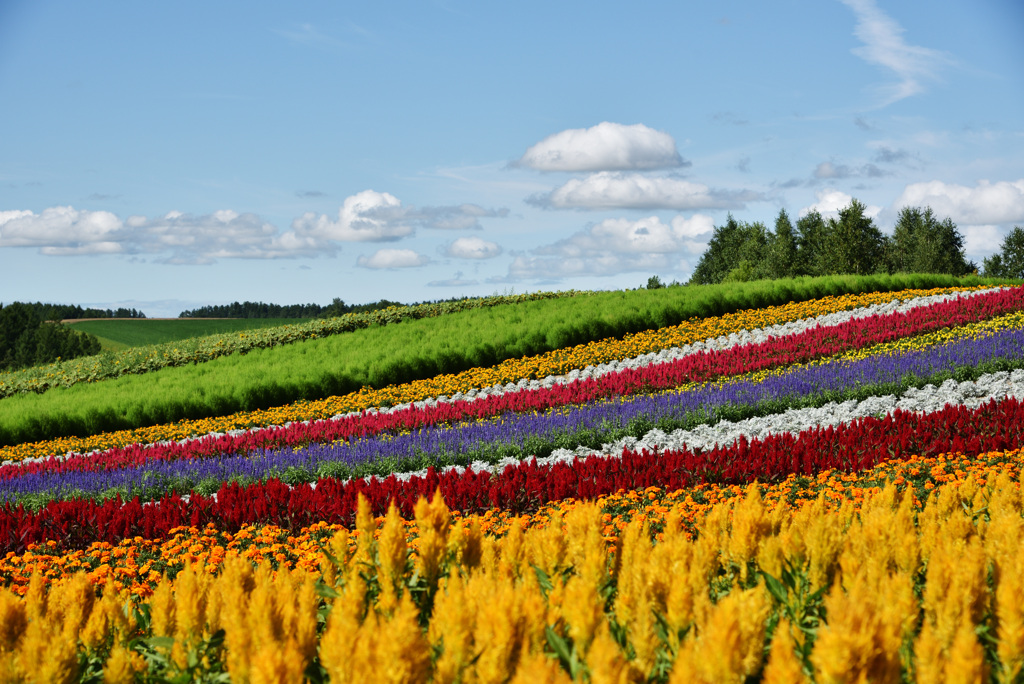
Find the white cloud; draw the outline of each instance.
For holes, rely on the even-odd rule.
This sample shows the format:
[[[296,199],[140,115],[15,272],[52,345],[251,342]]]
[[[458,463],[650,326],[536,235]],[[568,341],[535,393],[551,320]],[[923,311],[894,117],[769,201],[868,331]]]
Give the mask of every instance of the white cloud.
[[[607,219],[563,240],[531,250],[535,257],[517,256],[509,267],[508,280],[531,279],[557,279],[576,276],[606,276],[629,272],[643,272],[685,269],[689,265],[686,256],[700,255],[706,244],[695,239],[714,230],[711,216],[697,214],[690,219],[677,215],[667,225],[655,216],[634,221],[620,218]]]
[[[172,264],[208,264],[222,258],[267,259],[317,255],[334,249],[314,237],[296,235],[292,232],[280,234],[276,227],[252,213],[239,213],[232,210],[220,210],[211,214],[195,215],[173,211],[160,218],[150,220],[135,216],[129,218],[128,223],[132,231],[124,243],[129,251],[170,255],[160,260]]]
[[[530,147],[514,165],[527,167],[542,171],[585,172],[615,170],[644,170],[676,167],[687,165],[677,152],[675,140],[667,133],[652,129],[642,124],[626,125],[609,122],[603,122],[587,129],[568,129],[552,135]]]
[[[560,187],[546,194],[533,196],[526,201],[537,206],[561,209],[618,209],[622,208],[687,210],[704,209],[744,208],[744,202],[761,199],[760,194],[747,191],[733,191],[711,190],[705,185],[669,177],[652,177],[636,174],[603,172],[590,175],[583,179],[572,179]]]
[[[826,218],[830,217],[834,218],[838,216],[839,210],[847,207],[851,204],[853,197],[841,191],[834,189],[824,189],[816,193],[817,202],[798,211],[800,218],[815,210]],[[882,211],[882,207],[871,205],[865,207],[865,215],[873,219]]]
[[[37,247],[42,254],[52,256],[76,256],[106,254],[164,254],[163,262],[179,264],[211,263],[217,258],[267,258],[313,256],[334,250],[328,243],[290,233],[279,234],[277,228],[251,213],[240,214],[232,210],[221,210],[205,215],[193,215],[174,210],[155,220],[133,214],[124,222],[110,212],[77,210],[72,207],[53,207],[36,214],[30,211],[0,211],[0,247]]]
[[[0,247],[35,247],[65,250],[70,254],[77,250],[87,253],[99,243],[118,243],[117,238],[123,233],[123,224],[117,216],[109,212],[77,210],[70,206],[60,206],[44,209],[39,215],[31,211],[21,210],[0,212]],[[109,252],[109,245],[102,249]]]
[[[407,211],[396,197],[388,193],[381,193],[371,190],[365,190],[346,198],[339,211],[337,220],[310,211],[292,221],[292,229],[296,235],[322,240],[341,241],[367,241],[372,242],[393,241],[412,234],[415,228],[406,218]]]
[[[964,236],[964,250],[967,255],[978,256],[987,256],[993,253],[1000,251],[1004,237],[996,225],[970,225],[957,227]]]
[[[1012,182],[1004,181],[992,183],[986,180],[979,181],[978,186],[972,187],[935,181],[911,184],[907,186],[895,203],[894,207],[913,206],[919,207],[930,206],[939,217],[950,217],[954,222],[975,225],[1024,222],[1024,179]]]
[[[853,33],[865,45],[852,49],[853,53],[867,62],[880,66],[892,72],[898,78],[897,82],[878,88],[881,99],[879,106],[885,106],[905,98],[925,92],[923,81],[936,79],[939,66],[952,62],[945,54],[936,50],[907,44],[903,38],[904,29],[895,21],[879,9],[874,0],[841,0],[855,12],[857,20]]]
[[[357,266],[373,269],[390,269],[420,267],[430,262],[429,258],[410,249],[385,249],[379,250],[368,258],[364,256],[358,257]]]
[[[508,209],[487,209],[474,204],[423,208],[405,207],[393,195],[367,190],[346,198],[335,219],[309,212],[293,221],[291,230],[283,232],[255,214],[223,209],[199,216],[172,209],[156,219],[134,214],[123,221],[111,212],[77,210],[70,206],[48,208],[38,214],[28,210],[0,211],[0,247],[35,247],[44,255],[73,256],[122,253],[159,255],[157,261],[174,264],[208,264],[224,258],[265,259],[335,255],[339,242],[361,241],[370,242],[394,241],[414,233],[415,226],[459,230],[479,227],[480,218],[508,216]]]
[[[502,248],[496,243],[473,236],[458,238],[442,249],[442,254],[450,257],[466,259],[484,259],[496,257],[502,253]]]

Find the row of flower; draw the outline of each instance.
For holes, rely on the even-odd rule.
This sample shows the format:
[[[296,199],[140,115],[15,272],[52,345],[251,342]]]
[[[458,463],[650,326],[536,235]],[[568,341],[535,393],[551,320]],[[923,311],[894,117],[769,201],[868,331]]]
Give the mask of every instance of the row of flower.
[[[25,562],[38,569],[25,584],[0,590],[0,669],[5,680],[192,681],[230,675],[231,681],[530,682],[701,682],[1016,681],[1024,664],[1024,576],[1017,570],[1024,561],[1019,451],[889,462],[860,476],[826,472],[769,486],[704,487],[669,493],[659,487],[585,503],[563,501],[529,520],[507,520],[500,534],[484,533],[494,518],[453,516],[440,498],[419,500],[409,521],[393,509],[377,520],[363,501],[352,531],[318,526],[302,533],[304,547],[282,542],[281,529],[242,530],[228,542],[224,534],[196,529],[181,530],[161,549],[134,556],[135,542],[102,549],[93,572],[73,571],[44,552]],[[175,571],[154,582],[156,564]]]
[[[846,295],[739,312],[711,318],[690,320],[680,325],[581,345],[536,356],[510,360],[489,368],[476,368],[460,373],[376,389],[365,388],[355,393],[264,410],[88,436],[71,437],[0,447],[0,461],[13,461],[71,452],[77,453],[188,438],[197,435],[326,418],[382,406],[392,406],[439,396],[450,396],[480,388],[568,373],[575,369],[677,347],[740,332],[898,300],[983,289],[975,288],[946,288]]]
[[[473,309],[547,299],[580,296],[589,293],[571,291],[526,293],[518,295],[498,295],[475,299],[394,307],[363,313],[349,313],[341,316],[273,327],[210,335],[171,342],[130,348],[122,351],[63,361],[0,374],[0,398],[24,392],[43,392],[53,388],[65,388],[81,382],[95,382],[110,378],[151,372],[162,368],[200,363],[236,353],[242,353],[340,334],[372,326],[381,326],[413,319],[430,318]]]
[[[833,427],[808,429],[795,436],[786,432],[751,441],[741,437],[735,444],[703,450],[624,451],[615,459],[596,456],[542,466],[533,459],[506,467],[499,473],[429,469],[425,475],[347,480],[323,478],[315,483],[290,486],[276,479],[244,485],[225,483],[210,497],[192,491],[186,498],[174,493],[144,504],[137,498],[124,502],[119,497],[100,503],[87,499],[50,502],[34,512],[6,504],[0,510],[0,552],[21,552],[31,543],[55,540],[61,549],[79,548],[96,541],[119,542],[133,537],[158,538],[183,525],[202,526],[212,522],[220,530],[233,531],[253,523],[278,525],[294,532],[317,522],[352,524],[360,495],[368,500],[372,511],[379,516],[393,500],[404,514],[410,514],[416,500],[439,490],[451,507],[469,513],[495,508],[512,512],[528,512],[550,502],[568,498],[592,498],[618,491],[654,486],[677,489],[703,482],[730,484],[780,480],[792,474],[811,476],[822,470],[836,468],[852,472],[871,467],[885,459],[936,455],[953,450],[973,454],[1018,447],[1024,434],[1024,403],[1011,398],[972,409],[952,405],[934,413],[921,414],[898,410],[882,418],[867,417]]]
[[[546,456],[557,448],[598,448],[609,441],[656,425],[663,430],[710,423],[741,413],[770,414],[789,407],[875,393],[879,387],[922,385],[931,380],[974,372],[1000,364],[1003,370],[1019,366],[1024,350],[1024,313],[1014,312],[982,322],[873,346],[870,333],[855,336],[867,346],[832,361],[700,386],[689,385],[677,391],[626,398],[633,392],[665,384],[664,365],[653,365],[543,389],[491,396],[481,400],[359,416],[237,436],[144,448],[135,447],[80,457],[0,467],[0,498],[10,501],[76,496],[158,496],[172,489],[184,492],[204,482],[219,485],[221,481],[262,479],[287,473],[289,481],[315,481],[318,475],[386,474],[419,465],[441,466],[482,461],[495,465],[510,457]],[[665,365],[678,366],[688,361],[745,352],[755,356],[765,347],[782,342],[800,346],[805,337],[821,333],[817,328],[787,339],[693,355]],[[291,449],[244,449],[253,436],[324,442]],[[901,314],[862,322],[897,333],[914,321]],[[575,406],[585,399],[603,398],[612,393],[618,399]],[[918,315],[936,315],[945,305],[917,310]],[[234,456],[211,459],[212,447]],[[476,419],[449,426],[439,420]],[[842,324],[829,332],[849,335]]]
[[[497,471],[505,464],[533,456],[545,458],[568,449],[584,455],[594,449],[607,452],[614,441],[634,437],[655,446],[669,447],[673,439],[665,434],[741,417],[768,416],[790,408],[812,406],[938,382],[954,375],[961,380],[984,371],[1007,370],[1024,366],[1024,314],[1017,314],[918,340],[916,345],[883,346],[873,354],[787,370],[752,379],[746,377],[674,391],[564,407],[559,411],[511,413],[487,420],[418,427],[410,431],[280,449],[264,449],[211,458],[202,441],[147,449],[139,447],[83,457],[0,468],[0,499],[35,503],[71,496],[101,498],[159,497],[172,490],[212,493],[223,481],[256,481],[283,476],[289,483],[314,482],[321,476],[345,477],[389,474],[423,468],[473,464],[477,471],[487,464]],[[375,414],[363,419],[375,427],[382,423]],[[950,341],[937,345],[934,340],[951,337]],[[1014,327],[998,329],[1009,322]]]

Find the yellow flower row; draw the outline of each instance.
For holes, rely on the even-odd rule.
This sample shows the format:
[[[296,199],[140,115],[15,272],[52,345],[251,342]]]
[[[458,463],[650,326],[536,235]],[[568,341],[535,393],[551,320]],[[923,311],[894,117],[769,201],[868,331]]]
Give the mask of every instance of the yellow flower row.
[[[346,395],[223,416],[107,433],[85,437],[67,437],[0,448],[0,461],[121,447],[132,444],[181,439],[196,435],[297,421],[327,418],[336,414],[415,401],[438,396],[449,396],[472,389],[567,373],[572,370],[617,359],[623,359],[733,333],[901,299],[983,289],[979,288],[944,288],[846,295],[745,311],[704,319],[693,319],[676,326],[629,335],[621,339],[610,338],[534,356],[508,360],[497,365],[377,389],[367,388]]]
[[[173,578],[161,577],[139,612],[126,586],[118,588],[116,567],[49,580],[40,570],[24,588],[0,589],[0,679],[35,677],[48,682],[102,676],[108,681],[227,674],[241,681],[299,681],[310,667],[338,681],[426,682],[627,681],[711,682],[757,680],[772,682],[831,681],[985,681],[994,667],[1002,681],[1014,681],[1024,667],[1024,574],[1014,571],[1024,563],[1024,501],[1020,485],[1020,451],[969,459],[958,455],[883,465],[871,472],[878,480],[826,471],[808,483],[796,478],[772,487],[733,488],[697,503],[701,488],[667,496],[655,487],[591,503],[562,502],[532,517],[530,528],[513,519],[499,535],[485,532],[482,516],[454,520],[440,498],[417,503],[414,523],[392,512],[375,521],[362,506],[354,532],[339,529],[328,539],[332,558],[319,551],[305,565],[259,554],[254,563],[241,552],[203,546],[209,531],[195,531],[189,560]],[[274,530],[245,530],[266,544],[275,540]],[[794,487],[818,492],[811,501],[791,496]],[[628,523],[607,512],[611,505],[629,510]],[[937,490],[918,497],[922,474]]]

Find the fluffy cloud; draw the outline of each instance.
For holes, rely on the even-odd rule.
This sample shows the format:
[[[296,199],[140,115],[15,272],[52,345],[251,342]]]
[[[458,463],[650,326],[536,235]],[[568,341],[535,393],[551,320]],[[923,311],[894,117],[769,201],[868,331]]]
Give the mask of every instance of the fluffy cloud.
[[[644,170],[688,166],[679,155],[673,137],[665,132],[657,131],[642,124],[626,125],[608,122],[603,122],[588,129],[568,129],[552,135],[530,147],[514,165],[523,166],[542,171],[585,172],[615,170]]]
[[[934,181],[908,185],[895,203],[894,207],[914,206],[919,207],[930,206],[939,217],[949,216],[957,223],[977,225],[1024,222],[1024,179],[1013,182],[1004,181],[993,183],[983,180],[973,187]]]
[[[533,256],[517,256],[510,266],[507,280],[534,279],[557,279],[576,276],[605,276],[628,272],[648,272],[653,270],[682,269],[689,264],[683,256],[698,255],[706,245],[696,239],[713,231],[712,217],[698,214],[688,219],[678,215],[666,224],[655,216],[633,221],[626,219],[607,219],[563,240],[532,250]]]
[[[38,215],[30,211],[0,211],[0,247],[38,247],[41,254],[56,256],[74,256],[104,254],[143,254],[164,255],[159,259],[167,263],[184,264],[211,263],[219,258],[272,258],[317,255],[332,248],[319,241],[292,233],[278,234],[278,229],[251,213],[241,214],[231,210],[221,210],[207,215],[192,215],[173,210],[162,217],[151,219],[144,216],[131,216],[123,221],[111,212],[76,210],[72,207],[55,207],[44,210]]]
[[[393,241],[412,234],[415,229],[406,216],[407,209],[403,208],[400,200],[388,193],[380,193],[369,189],[345,198],[336,220],[324,215],[307,212],[292,222],[292,229],[296,235],[315,239],[346,242],[353,241],[367,241],[372,242]]]
[[[406,207],[393,195],[367,190],[346,198],[337,219],[309,212],[293,221],[292,230],[298,235],[333,241],[360,241],[379,242],[394,241],[413,234],[417,226],[433,229],[452,230],[481,229],[479,219],[487,217],[503,217],[508,215],[508,209],[486,209],[474,204],[420,208]]]
[[[816,192],[817,202],[798,211],[800,217],[815,211],[826,217],[837,217],[839,210],[848,207],[853,200],[852,196],[835,189],[827,189]],[[875,218],[883,208],[870,205],[865,208],[865,215],[871,218]]]
[[[971,225],[967,226],[957,226],[964,237],[964,249],[966,254],[971,256],[986,257],[996,252],[1000,251],[1004,237],[998,227],[994,225]]]
[[[474,204],[424,208],[405,207],[393,195],[366,190],[345,199],[336,219],[309,212],[293,221],[291,230],[283,232],[254,214],[224,209],[203,216],[171,211],[161,217],[131,216],[124,220],[109,212],[77,210],[70,206],[48,208],[37,214],[29,210],[0,211],[0,247],[35,247],[43,254],[57,256],[108,254],[155,254],[160,262],[178,264],[207,264],[223,258],[268,259],[335,255],[339,242],[379,242],[394,241],[413,234],[415,227],[461,230],[480,227],[479,220],[484,217],[502,217],[508,215],[508,209],[486,209]]]
[[[502,248],[496,243],[473,236],[458,238],[441,249],[441,253],[446,256],[464,259],[484,259],[496,257],[502,253]]]
[[[39,214],[25,210],[6,211],[0,212],[0,247],[38,247],[50,254],[66,254],[110,253],[121,251],[120,242],[124,235],[124,225],[118,217],[110,212],[77,210],[70,206],[59,206],[46,209]]]
[[[540,207],[563,209],[618,209],[622,208],[683,210],[744,208],[744,202],[762,199],[759,194],[747,191],[733,191],[711,190],[705,185],[669,177],[652,177],[636,174],[600,172],[581,179],[572,179],[560,187],[546,194],[533,196],[526,201]]]
[[[361,256],[357,262],[357,266],[373,269],[391,269],[420,267],[430,262],[429,258],[410,249],[385,249],[379,250],[369,257]]]

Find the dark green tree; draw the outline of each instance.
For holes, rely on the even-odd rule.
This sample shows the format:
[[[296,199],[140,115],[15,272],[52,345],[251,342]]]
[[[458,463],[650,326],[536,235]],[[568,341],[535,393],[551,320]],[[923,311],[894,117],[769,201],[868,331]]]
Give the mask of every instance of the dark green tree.
[[[665,287],[661,280],[659,276],[654,275],[649,278],[647,282],[646,289],[652,290],[655,289],[660,289]]]

